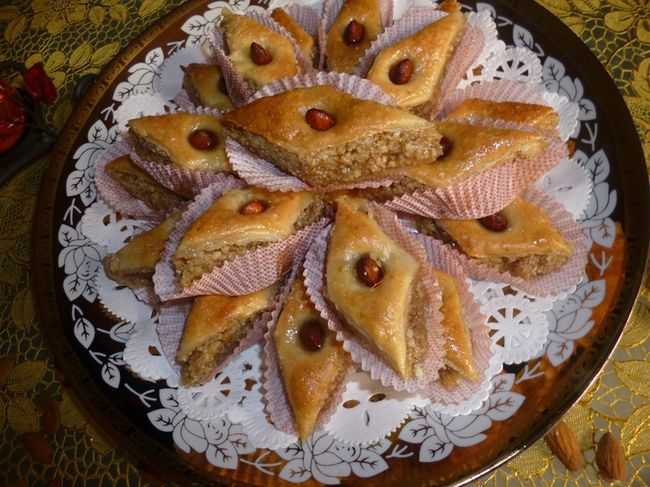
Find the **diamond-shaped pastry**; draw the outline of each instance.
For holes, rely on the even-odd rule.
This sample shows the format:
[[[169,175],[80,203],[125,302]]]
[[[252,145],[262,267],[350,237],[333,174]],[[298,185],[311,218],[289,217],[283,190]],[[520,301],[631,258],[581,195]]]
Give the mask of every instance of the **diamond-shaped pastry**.
[[[220,172],[231,170],[224,149],[224,140],[220,119],[211,115],[178,112],[175,113],[137,118],[129,121],[129,136],[138,156],[145,160],[166,164],[170,164],[186,169]]]
[[[421,162],[435,160],[440,153],[440,136],[434,124],[404,110],[375,102],[356,98],[331,86],[317,86],[306,88],[300,88],[255,100],[224,115],[221,121],[228,134],[254,153],[315,187],[357,181]]]
[[[345,0],[327,35],[326,51],[327,55],[326,63],[328,70],[346,73],[351,73],[359,60],[366,50],[382,31],[382,24],[379,0]]]
[[[107,276],[118,283],[132,288],[136,288],[151,285],[151,278],[169,235],[173,230],[176,223],[180,218],[181,212],[176,210],[159,225],[150,230],[146,231],[135,236],[123,247],[117,252],[106,257],[103,262],[104,268]]]
[[[249,17],[224,10],[220,26],[223,32],[226,52],[236,70],[251,87],[255,89],[279,79],[293,76],[299,73],[299,68],[294,49],[289,38],[257,22]]]
[[[130,157],[125,155],[114,160],[108,163],[105,168],[107,174],[124,188],[131,196],[142,201],[152,209],[157,211],[171,209],[177,206],[185,200],[181,196],[169,190],[161,185],[146,172],[132,162]]]
[[[181,378],[184,385],[189,386],[201,384],[212,379],[216,368],[231,354],[239,343],[248,333],[263,313],[271,309],[277,289],[277,284],[248,295],[234,296],[209,295],[195,298],[186,322],[176,359],[181,366]]]
[[[464,101],[447,115],[446,120],[468,123],[478,122],[482,120],[497,120],[522,124],[548,132],[556,130],[559,122],[559,117],[553,108],[543,105],[529,103],[505,101],[501,102],[472,98]]]
[[[302,279],[298,278],[294,283],[273,331],[272,337],[277,355],[278,365],[287,398],[293,412],[296,429],[300,438],[304,440],[312,433],[323,411],[333,398],[334,393],[344,377],[348,366],[348,357],[311,302],[306,292]]]
[[[189,97],[192,102],[197,105],[215,108],[224,111],[231,109],[233,105],[228,95],[224,79],[218,66],[211,64],[204,64],[192,63],[182,68],[184,73],[183,86]]]
[[[453,55],[465,28],[465,16],[459,11],[455,11],[430,24],[414,34],[398,41],[380,51],[376,57],[367,75],[368,79],[380,86],[383,90],[394,98],[399,106],[406,107],[415,111],[437,101],[439,87],[446,72],[446,68]]]
[[[321,218],[325,209],[323,201],[312,192],[272,192],[252,187],[228,191],[216,200],[211,207],[196,219],[182,238],[172,260],[183,287],[186,287],[203,274],[235,257],[268,244],[282,241]]]
[[[479,377],[472,354],[472,345],[469,327],[464,318],[458,285],[452,276],[437,269],[434,273],[442,292],[442,306],[440,311],[443,315],[442,322],[444,333],[447,338],[445,360],[447,366],[469,380],[476,381]]]
[[[419,284],[420,267],[417,260],[387,235],[368,212],[365,200],[340,197],[337,201],[337,213],[328,248],[325,266],[325,294],[345,323],[366,341],[369,348],[380,356],[403,378],[412,378],[418,375],[415,365],[423,352],[422,345],[426,344],[426,329],[429,324],[424,323],[424,295]]]
[[[454,243],[460,251],[480,263],[485,264],[502,272],[506,271],[515,276],[528,279],[554,271],[564,264],[573,252],[572,244],[565,239],[542,210],[524,199],[518,197],[498,214],[476,220],[436,220],[435,225],[440,237]]]
[[[271,12],[271,17],[274,20],[288,31],[294,39],[300,48],[306,59],[313,61],[315,57],[316,48],[314,38],[309,33],[304,30],[300,24],[294,19],[282,8],[276,8]]]

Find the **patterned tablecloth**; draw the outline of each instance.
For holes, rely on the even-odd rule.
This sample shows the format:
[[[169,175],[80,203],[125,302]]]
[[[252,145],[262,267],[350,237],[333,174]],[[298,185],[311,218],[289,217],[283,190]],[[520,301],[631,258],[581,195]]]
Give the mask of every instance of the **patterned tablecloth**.
[[[94,430],[74,403],[63,376],[56,370],[38,325],[30,283],[30,247],[31,219],[46,161],[40,160],[0,188],[0,485],[143,485],[154,480],[127,460]],[[48,113],[48,120],[60,130],[73,108],[73,88],[80,77],[96,72],[142,31],[182,2],[178,0],[11,0],[0,8],[0,62],[10,60],[30,65],[41,60],[61,94]],[[628,477],[631,485],[650,485],[650,281],[636,306],[631,323],[611,363],[585,397],[568,413],[566,420],[577,433],[588,465],[579,474],[570,474],[541,441],[502,468],[479,481],[478,485],[571,485],[575,483],[599,485],[593,444],[608,429],[620,437],[628,460]],[[647,161],[650,154],[650,5],[647,0],[541,0],[542,4],[565,22],[593,50],[619,86],[632,113],[643,142]],[[0,79],[9,74],[0,72]]]

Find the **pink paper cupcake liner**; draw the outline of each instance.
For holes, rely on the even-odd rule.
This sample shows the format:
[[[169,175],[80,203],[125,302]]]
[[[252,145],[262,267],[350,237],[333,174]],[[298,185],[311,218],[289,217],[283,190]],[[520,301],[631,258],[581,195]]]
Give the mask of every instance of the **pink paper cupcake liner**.
[[[367,348],[365,341],[349,331],[344,325],[333,308],[324,296],[323,291],[325,283],[324,268],[330,231],[330,226],[316,238],[306,257],[304,273],[307,292],[315,305],[332,330],[336,332],[336,338],[343,343],[343,348],[350,353],[353,362],[362,370],[368,372],[373,380],[377,380],[383,385],[401,391],[413,392],[426,389],[430,381],[438,379],[438,374],[443,365],[445,340],[439,325],[442,317],[440,313],[441,299],[441,291],[430,269],[425,250],[417,240],[400,226],[396,216],[392,212],[373,204],[372,213],[384,231],[419,261],[422,271],[422,278],[420,282],[427,296],[430,327],[427,331],[427,350],[421,366],[423,373],[420,378],[405,380],[400,376],[381,358]]]
[[[458,219],[475,219],[494,214],[502,209],[540,177],[560,162],[567,154],[566,145],[558,138],[551,138],[544,153],[538,157],[527,159],[518,159],[496,166],[446,187],[428,189],[397,197],[386,203],[387,207],[397,211],[433,218]],[[490,126],[502,128],[521,128],[519,125],[490,121]]]
[[[227,173],[210,171],[188,169],[179,167],[172,164],[166,164],[145,160],[132,151],[132,158],[134,162],[149,174],[159,183],[170,190],[186,197],[193,197],[201,190],[206,187],[213,184],[224,184],[233,177]],[[169,111],[168,113],[174,113],[183,112],[200,115],[209,115],[217,117],[221,117],[221,113],[218,109],[203,107],[188,108],[182,110],[178,109]]]
[[[188,207],[168,239],[153,277],[156,292],[162,300],[168,300],[208,294],[240,295],[249,294],[272,285],[290,268],[294,255],[306,248],[311,240],[325,224],[325,219],[302,229],[283,241],[266,245],[233,258],[222,265],[203,275],[186,288],[180,287],[172,262],[172,258],[183,236],[195,220],[209,208],[216,199],[228,190],[243,187],[242,181],[232,180],[225,184],[212,185],[204,189]]]
[[[112,161],[122,156],[126,155],[130,156],[132,152],[131,146],[123,139],[119,138],[116,142],[106,148],[100,158],[96,165],[95,172],[95,182],[98,195],[101,200],[114,210],[119,213],[126,216],[158,222],[162,220],[165,212],[153,210],[142,201],[135,198],[128,192],[106,172],[106,166]]]
[[[520,129],[536,132],[551,137],[560,137],[565,141],[573,131],[578,121],[578,108],[576,104],[561,96],[547,92],[542,85],[508,80],[493,80],[479,83],[453,92],[445,99],[437,118],[443,119],[463,102],[469,99],[479,99],[500,102],[509,101],[513,102],[528,103],[550,106],[558,115],[559,119],[558,126],[552,131],[546,131],[532,126],[520,125]],[[465,123],[479,125],[490,125],[491,121],[476,117],[465,117],[461,119],[454,119]]]
[[[437,104],[431,104],[431,111],[425,115],[428,119],[433,120],[441,105],[445,99],[459,84],[469,69],[478,58],[483,50],[485,43],[485,39],[483,33],[478,27],[468,24],[452,58],[449,63],[447,69],[440,86],[440,90]]]
[[[295,3],[279,7],[284,10],[309,34],[317,40],[320,22],[320,13],[312,7]]]
[[[164,355],[175,370],[179,371],[180,367],[176,361],[176,354],[180,344],[186,321],[193,303],[194,298],[188,298],[162,303],[156,330],[160,340]],[[266,325],[271,316],[271,310],[260,314],[241,340],[239,340],[232,352],[218,364],[216,364],[212,372],[213,376],[229,364],[232,359],[238,356],[241,352],[262,340],[266,329]]]
[[[287,434],[296,435],[294,415],[288,399],[277,359],[277,353],[272,335],[289,293],[294,280],[303,278],[301,271],[303,267],[304,253],[296,259],[287,280],[283,285],[274,309],[266,323],[266,331],[264,335],[264,344],[262,386],[265,408],[274,427]],[[339,405],[347,381],[344,377],[337,387],[328,405],[321,411],[316,428],[326,423]]]
[[[480,263],[458,252],[458,258],[469,276],[474,279],[480,280],[506,283],[532,296],[543,297],[569,292],[585,278],[585,270],[591,245],[583,228],[563,206],[551,197],[536,189],[530,188],[521,197],[543,210],[562,236],[574,246],[573,252],[569,259],[561,268],[554,272],[528,280],[513,276],[507,272],[500,272],[486,265]]]
[[[327,34],[331,28],[343,5],[346,0],[325,0],[320,24],[318,33],[319,55],[318,65],[319,69],[324,70],[326,66],[326,62],[327,54],[326,50],[327,42]],[[392,23],[394,6],[393,0],[380,0],[380,5],[381,19],[384,30]]]
[[[418,235],[417,239],[424,247],[430,264],[436,269],[446,273],[455,278],[461,301],[461,308],[464,319],[470,329],[474,364],[476,369],[482,375],[479,381],[473,382],[461,377],[453,389],[447,389],[438,381],[431,382],[426,389],[426,394],[432,401],[431,408],[452,415],[466,414],[478,408],[489,395],[492,379],[502,368],[501,361],[490,338],[485,316],[481,312],[480,307],[469,290],[466,280],[467,276],[456,254],[449,247],[434,239]]]
[[[374,188],[390,185],[395,179],[382,176],[370,177],[363,181],[319,187],[311,187],[297,177],[286,174],[271,163],[257,156],[232,139],[227,139],[226,144],[226,149],[229,160],[235,172],[250,185],[260,186],[273,191],[301,191],[307,189],[324,192],[358,188]],[[332,86],[357,98],[389,105],[395,104],[392,97],[388,96],[374,83],[359,77],[342,73],[334,73],[319,72],[282,79],[267,85],[251,96],[250,101],[278,94],[298,88],[318,86]]]
[[[223,33],[219,27],[216,27],[210,35],[210,41],[214,50],[213,59],[220,69],[225,82],[228,93],[236,107],[245,104],[254,91],[237,70],[226,53],[227,47],[224,42]],[[261,25],[270,29],[286,37],[289,41],[294,51],[299,70],[301,73],[309,73],[313,71],[313,62],[305,57],[300,48],[295,40],[287,30],[270,17],[269,13],[248,12],[244,14]]]

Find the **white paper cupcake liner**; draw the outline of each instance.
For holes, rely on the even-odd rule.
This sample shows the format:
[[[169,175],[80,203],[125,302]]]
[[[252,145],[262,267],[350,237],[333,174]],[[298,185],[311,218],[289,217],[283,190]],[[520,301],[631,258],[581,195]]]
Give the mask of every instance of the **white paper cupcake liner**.
[[[242,183],[236,179],[223,184],[212,185],[204,189],[187,208],[171,234],[156,268],[153,279],[156,292],[162,300],[168,300],[208,294],[241,295],[248,294],[270,286],[278,280],[291,266],[294,255],[304,250],[325,223],[325,219],[302,229],[283,241],[268,244],[235,257],[201,276],[186,288],[181,288],[172,262],[172,258],[183,236],[195,220],[209,208],[218,197],[228,190],[242,187]]]
[[[119,138],[104,150],[97,163],[95,169],[95,184],[99,198],[110,207],[117,212],[123,215],[135,218],[149,220],[153,222],[157,222],[161,221],[164,215],[164,211],[157,211],[152,209],[141,200],[135,198],[106,172],[106,166],[112,161],[123,156],[131,156],[132,152],[131,147],[126,140]]]
[[[439,382],[432,382],[426,390],[426,396],[431,399],[430,409],[454,416],[467,414],[473,410],[478,409],[487,398],[489,394],[493,377],[501,371],[502,365],[501,358],[497,352],[489,336],[489,329],[486,324],[486,318],[481,311],[480,306],[470,291],[467,282],[467,275],[460,261],[456,255],[449,247],[434,239],[419,235],[418,240],[426,250],[428,261],[433,267],[454,277],[459,291],[463,316],[465,322],[470,329],[474,364],[481,377],[478,382],[473,382],[461,377],[453,389],[447,389]]]
[[[321,71],[325,69],[327,54],[327,35],[346,0],[325,0],[318,34],[319,53],[318,66]],[[394,4],[393,0],[380,0],[380,7],[381,19],[384,30],[392,23],[393,19]]]
[[[159,183],[170,190],[186,197],[192,197],[199,193],[203,188],[213,184],[226,184],[228,180],[233,179],[230,174],[223,172],[187,169],[171,164],[160,163],[143,159],[132,150],[132,158],[135,163],[149,174]],[[199,115],[209,115],[217,117],[221,117],[221,112],[215,108],[201,107],[197,107],[171,110],[167,112],[168,114],[184,112]]]
[[[226,47],[223,36],[223,32],[219,27],[215,27],[214,31],[210,34],[209,39],[213,49],[213,61],[219,66],[227,88],[228,93],[235,106],[240,106],[246,103],[254,91],[249,84],[237,70],[226,53]],[[293,49],[298,67],[298,71],[304,73],[309,73],[314,70],[312,61],[306,58],[295,40],[287,30],[270,17],[270,13],[246,12],[244,15],[263,26],[268,28],[282,35],[288,39]]]
[[[585,270],[591,245],[584,229],[562,205],[546,194],[538,190],[530,188],[521,197],[543,210],[554,226],[574,248],[573,252],[566,263],[554,272],[528,280],[513,276],[507,272],[500,272],[491,267],[480,263],[458,252],[458,256],[468,275],[473,279],[506,283],[532,296],[545,297],[570,292],[586,277]]]
[[[315,239],[306,257],[304,274],[306,287],[308,293],[322,317],[328,321],[328,325],[336,334],[337,340],[341,341],[345,350],[350,353],[353,362],[363,370],[369,372],[372,379],[398,391],[414,392],[425,389],[431,380],[436,380],[443,365],[444,353],[444,339],[440,325],[441,291],[428,265],[425,251],[415,238],[400,226],[396,216],[392,212],[373,204],[372,213],[384,231],[419,261],[421,270],[421,278],[419,282],[426,294],[430,327],[427,331],[427,343],[425,355],[419,367],[423,372],[419,378],[405,380],[398,374],[378,355],[368,349],[365,341],[349,331],[344,325],[334,309],[328,302],[323,294],[325,283],[324,268],[330,231],[329,227]]]
[[[480,83],[451,93],[444,101],[439,117],[443,119],[463,102],[473,98],[498,102],[509,101],[514,102],[538,104],[551,107],[558,114],[559,122],[555,131],[549,133],[536,128],[522,125],[521,128],[537,132],[549,136],[558,136],[565,142],[573,132],[578,122],[578,116],[579,110],[577,104],[558,94],[547,92],[541,84],[525,83],[507,80],[495,80]],[[466,117],[457,121],[472,124],[489,124],[490,122],[474,117]]]
[[[559,163],[567,154],[566,145],[558,138],[549,138],[547,149],[537,158],[517,159],[485,170],[477,174],[445,187],[427,189],[399,196],[387,202],[385,206],[397,211],[433,218],[456,219],[475,219],[494,214],[502,209],[540,177]],[[519,125],[493,121],[489,121],[490,127],[521,129]]]

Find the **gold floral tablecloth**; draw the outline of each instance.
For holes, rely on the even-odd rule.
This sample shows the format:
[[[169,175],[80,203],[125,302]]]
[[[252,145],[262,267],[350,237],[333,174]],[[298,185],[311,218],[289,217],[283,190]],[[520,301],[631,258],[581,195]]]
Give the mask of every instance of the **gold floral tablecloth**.
[[[30,280],[30,238],[32,214],[47,161],[40,160],[0,188],[0,486],[27,485],[145,485],[153,480],[122,456],[89,425],[66,388],[65,378],[56,370],[36,320]],[[178,0],[11,0],[0,8],[0,61],[12,60],[30,65],[41,60],[61,95],[48,112],[48,120],[59,130],[73,109],[73,86],[82,75],[96,73],[139,33],[182,2]],[[596,473],[594,444],[604,431],[612,431],[621,439],[628,462],[629,485],[650,485],[650,285],[637,303],[633,319],[611,363],[585,397],[569,412],[566,420],[577,433],[588,466],[576,475],[568,472],[541,441],[494,473],[479,481],[479,485],[604,485]],[[646,0],[541,0],[542,4],[574,30],[595,53],[617,83],[633,115],[643,142],[647,161],[650,154],[650,2]],[[0,72],[0,79],[9,74]]]

